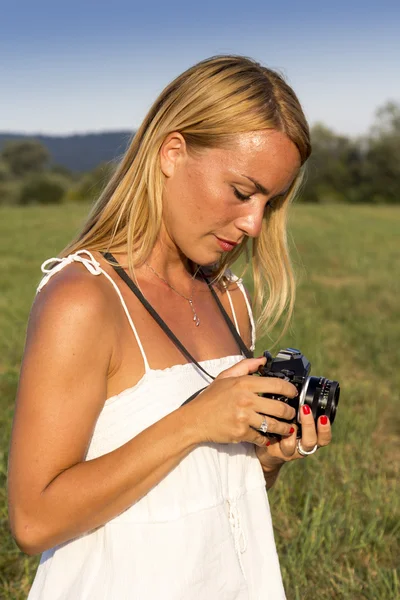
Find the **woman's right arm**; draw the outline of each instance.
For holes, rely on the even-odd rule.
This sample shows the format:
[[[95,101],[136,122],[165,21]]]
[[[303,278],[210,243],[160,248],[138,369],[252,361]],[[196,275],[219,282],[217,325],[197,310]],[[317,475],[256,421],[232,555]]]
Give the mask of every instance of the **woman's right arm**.
[[[10,525],[17,544],[27,554],[36,554],[100,526],[120,513],[146,493],[168,473],[195,445],[195,437],[183,421],[183,413],[176,411],[144,431],[129,442],[112,452],[92,460],[83,460],[98,416],[106,398],[107,378],[112,356],[112,328],[107,298],[91,275],[78,272],[76,265],[60,274],[46,285],[37,297],[31,311],[16,403],[10,450],[8,488]]]
[[[255,359],[245,360],[225,372],[191,403],[172,412],[114,451],[87,462],[84,457],[97,419],[106,399],[107,382],[115,340],[112,328],[107,297],[89,274],[79,272],[72,266],[47,284],[34,302],[30,318],[17,398],[10,449],[9,472],[9,511],[11,528],[19,548],[29,554],[35,554],[76,537],[106,523],[145,495],[175,467],[198,443],[207,441],[224,443],[247,441],[260,445],[265,444],[265,438],[250,427],[258,427],[261,419],[258,413],[264,410],[277,417],[292,418],[292,409],[285,404],[259,397],[257,393],[269,391],[293,396],[297,389],[287,382],[247,376],[256,370],[262,361]],[[274,431],[288,434],[289,425],[276,422]]]

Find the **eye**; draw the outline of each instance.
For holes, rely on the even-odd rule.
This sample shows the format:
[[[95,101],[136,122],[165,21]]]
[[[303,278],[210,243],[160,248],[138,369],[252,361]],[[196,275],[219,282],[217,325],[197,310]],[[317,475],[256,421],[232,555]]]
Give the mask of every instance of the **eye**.
[[[274,210],[277,209],[278,205],[279,202],[285,198],[285,194],[281,194],[281,195],[276,196],[268,201],[265,207],[265,210],[270,209],[270,210]]]
[[[274,210],[272,209],[276,208],[276,206],[274,202],[275,201],[268,201],[265,207],[265,210],[269,209]]]
[[[244,201],[249,200],[251,197],[251,195],[245,195],[241,193],[233,186],[232,187],[235,195],[239,200]]]

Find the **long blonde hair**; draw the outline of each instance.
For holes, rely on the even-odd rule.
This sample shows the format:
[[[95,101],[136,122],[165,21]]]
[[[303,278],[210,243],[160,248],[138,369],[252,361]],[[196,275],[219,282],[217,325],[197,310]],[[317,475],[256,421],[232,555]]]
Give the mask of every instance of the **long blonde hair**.
[[[154,103],[132,140],[108,184],[93,207],[80,233],[59,255],[65,256],[83,248],[100,251],[120,251],[127,248],[129,273],[134,279],[134,269],[145,262],[156,242],[162,224],[162,198],[164,177],[160,168],[159,151],[167,135],[175,130],[181,133],[190,149],[223,147],[233,134],[269,129],[283,131],[298,148],[302,166],[311,152],[308,124],[295,93],[279,74],[246,57],[231,55],[223,55],[209,58],[193,66],[179,76],[166,87]],[[252,252],[248,250],[247,239],[230,253],[222,255],[221,260],[212,267],[212,276],[223,287],[225,270],[245,252],[247,264],[252,263],[254,286],[254,305],[257,316],[257,332],[269,333],[287,309],[287,316],[279,340],[288,329],[294,306],[296,285],[287,243],[287,222],[288,210],[301,183],[303,172],[303,166],[288,192],[266,211],[261,235],[253,241]]]

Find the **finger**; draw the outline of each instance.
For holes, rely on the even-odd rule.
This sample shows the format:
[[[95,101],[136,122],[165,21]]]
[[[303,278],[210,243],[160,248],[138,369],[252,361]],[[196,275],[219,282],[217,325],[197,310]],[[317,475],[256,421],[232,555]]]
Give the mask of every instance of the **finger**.
[[[292,435],[295,430],[293,425],[289,423],[282,422],[269,416],[261,415],[257,413],[253,413],[249,419],[249,426],[258,432],[264,422],[267,424],[267,433],[275,433],[283,436],[287,436]]]
[[[309,406],[307,405],[303,405],[301,411],[301,422],[302,430],[301,445],[304,451],[310,451],[314,448],[317,443],[317,433],[316,429],[313,415]]]
[[[317,444],[321,447],[326,446],[330,443],[332,438],[331,429],[331,425],[329,419],[324,415],[318,419],[317,428],[318,438]]]
[[[243,384],[246,385],[247,389],[258,394],[265,393],[272,394],[276,396],[282,396],[290,398],[294,398],[298,395],[298,391],[295,386],[286,380],[274,377],[269,377],[254,376],[250,377],[243,377]]]
[[[265,356],[260,358],[244,359],[234,365],[228,369],[225,370],[218,375],[217,379],[227,378],[232,377],[240,377],[254,373],[258,370],[260,366],[265,365],[266,361]]]
[[[279,444],[281,451],[284,456],[289,457],[293,456],[296,451],[297,432],[297,428],[294,424],[292,433],[288,436],[284,437],[280,440]]]
[[[251,405],[254,410],[259,413],[269,415],[280,419],[284,419],[288,421],[292,421],[296,415],[296,410],[288,404],[284,402],[276,400],[266,398],[258,396],[257,394],[253,394],[252,399],[252,403]]]
[[[261,447],[265,447],[270,445],[270,440],[265,436],[260,433],[256,432],[255,432],[253,436],[247,440],[245,441],[248,441],[256,445]]]

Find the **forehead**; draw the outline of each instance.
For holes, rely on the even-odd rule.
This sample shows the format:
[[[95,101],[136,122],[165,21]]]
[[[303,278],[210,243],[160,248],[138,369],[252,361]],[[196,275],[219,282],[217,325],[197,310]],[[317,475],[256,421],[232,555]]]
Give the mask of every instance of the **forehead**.
[[[211,148],[206,153],[206,160],[222,173],[228,176],[243,176],[251,177],[272,191],[279,191],[290,185],[300,169],[300,155],[296,146],[283,132],[273,130],[260,131],[233,135],[228,144],[222,148]]]

